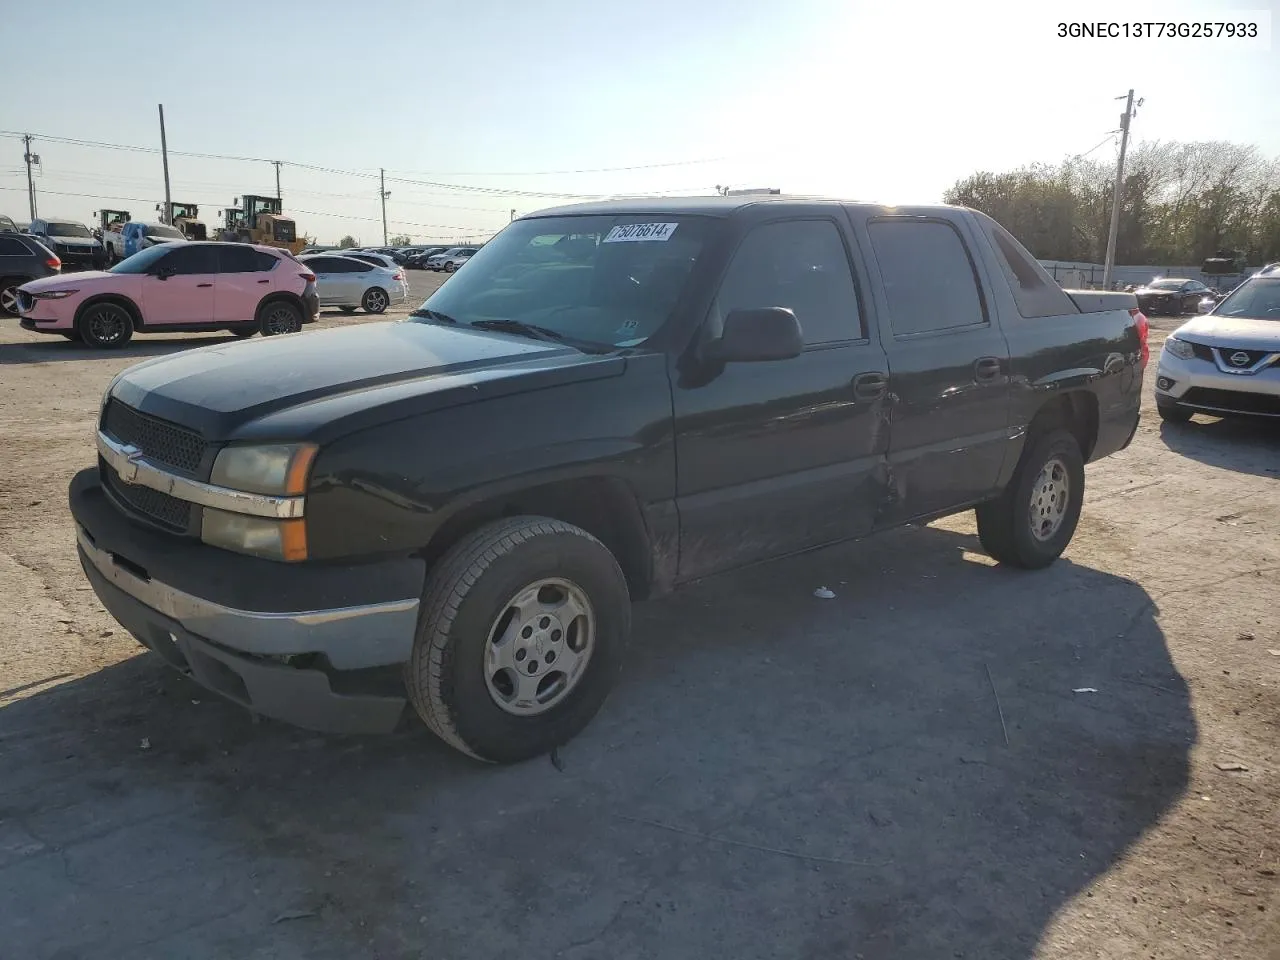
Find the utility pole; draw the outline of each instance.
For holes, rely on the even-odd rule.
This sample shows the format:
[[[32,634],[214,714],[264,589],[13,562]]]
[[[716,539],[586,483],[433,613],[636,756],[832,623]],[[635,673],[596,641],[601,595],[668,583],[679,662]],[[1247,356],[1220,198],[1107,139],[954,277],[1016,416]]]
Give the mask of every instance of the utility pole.
[[[384,247],[388,244],[388,237],[386,207],[386,199],[390,196],[390,192],[385,189],[385,170],[380,167],[380,193],[382,214]]]
[[[513,222],[515,218],[516,214],[516,209],[513,207],[510,211],[510,221]]]
[[[281,189],[280,184],[280,177],[281,161],[273,161],[275,167],[276,185],[276,199],[282,203]]]
[[[39,163],[39,157],[31,153],[32,135],[24,135],[23,139],[25,148],[24,155],[24,160],[26,164],[28,184],[30,217],[33,222],[36,218],[37,212],[36,197],[32,172],[32,163]]]
[[[1113,201],[1106,253],[1104,262],[1103,289],[1110,290],[1116,251],[1123,184],[1123,173],[1131,120],[1134,112],[1134,89],[1128,91],[1125,111],[1121,118],[1121,142],[1113,194]]]
[[[172,207],[170,189],[170,180],[167,153],[167,145],[164,120],[163,105],[159,106],[159,112],[165,192],[164,215],[162,222],[168,225],[172,225]]]

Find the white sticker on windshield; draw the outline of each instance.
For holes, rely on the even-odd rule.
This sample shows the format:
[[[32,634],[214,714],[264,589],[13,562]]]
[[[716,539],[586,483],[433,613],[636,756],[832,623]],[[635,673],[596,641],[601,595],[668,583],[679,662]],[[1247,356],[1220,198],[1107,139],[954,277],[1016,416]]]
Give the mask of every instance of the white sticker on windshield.
[[[669,239],[677,227],[678,223],[635,223],[618,225],[611,229],[602,242],[604,243],[619,242],[656,241],[663,242]]]

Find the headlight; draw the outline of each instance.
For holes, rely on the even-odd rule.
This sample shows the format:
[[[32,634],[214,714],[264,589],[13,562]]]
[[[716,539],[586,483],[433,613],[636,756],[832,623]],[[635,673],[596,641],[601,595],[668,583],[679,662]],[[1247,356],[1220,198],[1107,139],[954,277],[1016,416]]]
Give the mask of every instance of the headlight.
[[[301,561],[307,558],[305,519],[277,520],[229,512],[206,507],[203,511],[201,540],[208,544],[237,552],[283,561]]]
[[[1183,359],[1188,360],[1194,358],[1194,351],[1192,346],[1189,342],[1178,339],[1174,337],[1170,337],[1165,340],[1164,349],[1174,356]]]
[[[312,444],[237,445],[228,447],[217,455],[210,478],[213,484],[252,493],[281,496],[299,496],[305,493],[309,471],[318,449]]]
[[[68,297],[79,292],[78,289],[59,289],[61,290],[44,291],[31,293],[31,296],[36,299],[60,299]]]

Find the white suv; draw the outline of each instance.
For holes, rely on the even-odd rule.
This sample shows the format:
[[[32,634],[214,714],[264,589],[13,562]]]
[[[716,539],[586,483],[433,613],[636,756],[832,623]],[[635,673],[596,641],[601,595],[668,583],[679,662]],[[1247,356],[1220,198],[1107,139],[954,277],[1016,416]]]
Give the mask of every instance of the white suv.
[[[478,247],[455,247],[428,258],[425,262],[426,268],[437,271],[443,270],[452,273],[461,266],[477,252]]]

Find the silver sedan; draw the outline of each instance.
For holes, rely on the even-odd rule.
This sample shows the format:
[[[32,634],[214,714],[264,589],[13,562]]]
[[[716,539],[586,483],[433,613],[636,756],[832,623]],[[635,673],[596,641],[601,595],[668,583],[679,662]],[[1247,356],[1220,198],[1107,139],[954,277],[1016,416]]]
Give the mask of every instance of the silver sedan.
[[[359,259],[353,256],[340,256],[328,254],[299,256],[299,261],[309,267],[316,276],[316,287],[321,307],[337,307],[349,314],[360,308],[371,314],[382,314],[390,305],[405,302],[409,292],[403,269],[383,257],[374,262],[371,254]]]

